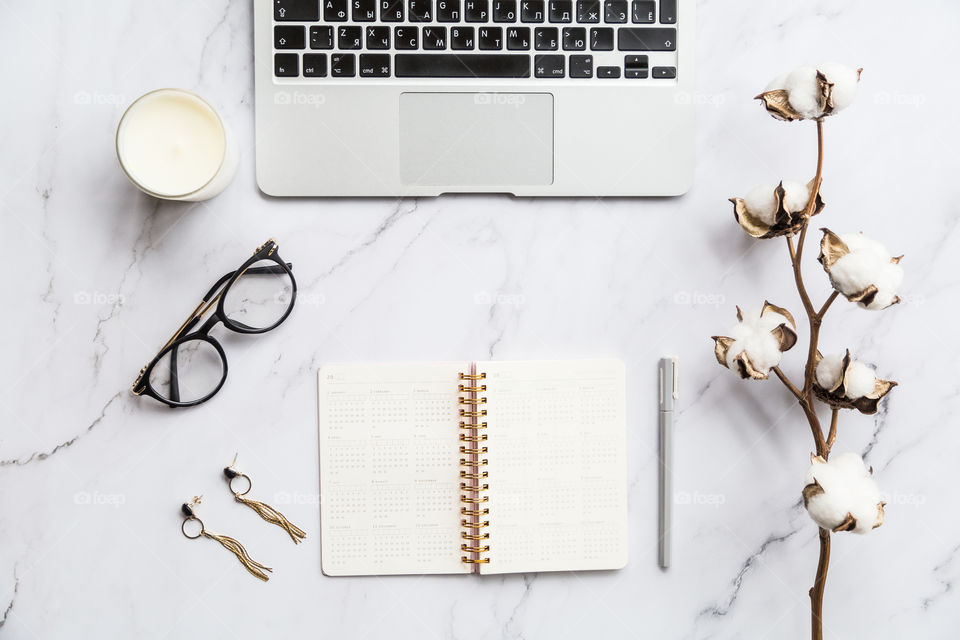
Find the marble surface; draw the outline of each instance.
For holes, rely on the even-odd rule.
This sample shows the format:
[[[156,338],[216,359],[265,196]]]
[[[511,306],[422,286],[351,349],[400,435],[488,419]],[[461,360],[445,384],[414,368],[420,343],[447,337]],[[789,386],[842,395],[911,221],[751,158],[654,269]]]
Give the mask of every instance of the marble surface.
[[[960,56],[957,4],[943,0],[917,8],[889,1],[698,2],[698,155],[694,190],[680,199],[622,200],[453,197],[417,200],[278,200],[260,195],[254,181],[251,3],[222,1],[140,2],[0,2],[3,98],[0,102],[0,228],[6,241],[0,379],[0,630],[3,638],[152,637],[507,638],[803,638],[808,628],[807,594],[816,564],[816,531],[798,501],[811,440],[800,410],[777,382],[743,383],[714,363],[710,336],[730,327],[735,305],[759,305],[765,297],[799,312],[782,243],[753,243],[735,226],[727,198],[764,181],[812,175],[815,147],[813,125],[775,123],[752,99],[771,77],[802,62],[836,59],[865,67],[859,103],[828,123],[824,224],[841,231],[867,230],[905,256],[904,304],[883,313],[865,313],[844,302],[832,309],[822,339],[825,350],[849,348],[901,383],[877,416],[844,415],[837,449],[864,452],[888,500],[886,525],[867,537],[836,535],[825,610],[828,638],[953,638],[959,625],[960,528],[952,479],[959,453],[956,320],[960,250],[955,62]],[[634,401],[629,421],[631,564],[620,572],[469,577],[326,578],[320,573],[314,370],[324,361],[557,358],[612,355],[625,360]],[[199,408],[175,412],[129,395],[129,383],[208,285],[274,235],[301,282],[300,304],[282,329],[261,338],[223,335],[232,373],[217,399]],[[217,105],[245,148],[237,179],[222,196],[202,204],[161,203],[140,194],[123,178],[113,154],[113,132],[125,104],[160,85],[193,88]],[[681,398],[676,445],[675,565],[665,573],[657,567],[655,359],[671,351],[681,358]],[[218,472],[238,450],[260,496],[275,500],[309,535],[299,548],[231,502]],[[252,579],[231,556],[210,541],[187,542],[180,534],[179,503],[201,492],[209,527],[238,537],[276,570],[268,585]],[[829,293],[824,276],[812,258],[806,269],[815,299]],[[801,355],[794,351],[783,366],[796,376]]]

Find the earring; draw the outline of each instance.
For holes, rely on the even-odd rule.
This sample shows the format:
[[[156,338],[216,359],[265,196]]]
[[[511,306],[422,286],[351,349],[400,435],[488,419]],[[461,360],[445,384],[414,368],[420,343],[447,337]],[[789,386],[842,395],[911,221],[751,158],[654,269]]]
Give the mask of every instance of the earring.
[[[282,514],[274,508],[264,503],[247,498],[246,496],[252,488],[252,482],[249,476],[234,468],[236,461],[236,455],[231,465],[223,469],[224,476],[227,480],[230,490],[234,495],[235,500],[250,507],[263,519],[284,529],[296,545],[306,536],[305,532],[291,522]],[[233,482],[238,479],[246,480],[247,486],[245,490],[241,492],[233,488]]]
[[[202,536],[212,539],[218,542],[225,548],[235,554],[240,561],[251,574],[264,581],[268,581],[269,577],[263,572],[272,572],[272,569],[253,560],[242,545],[236,540],[230,537],[213,533],[206,530],[202,521],[196,516],[194,508],[201,503],[202,496],[196,496],[188,503],[184,503],[181,508],[184,518],[181,528],[183,535],[189,539],[196,539]],[[195,535],[190,535],[187,531],[187,523],[193,521],[199,522],[201,530]]]

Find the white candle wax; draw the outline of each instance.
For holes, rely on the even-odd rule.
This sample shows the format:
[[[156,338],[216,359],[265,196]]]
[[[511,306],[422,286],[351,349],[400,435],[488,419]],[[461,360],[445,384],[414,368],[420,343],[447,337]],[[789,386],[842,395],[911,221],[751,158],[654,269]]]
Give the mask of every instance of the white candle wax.
[[[165,199],[198,201],[213,197],[225,188],[235,173],[238,161],[237,147],[229,131],[215,110],[198,95],[179,89],[161,89],[146,94],[131,104],[121,119],[116,135],[116,149],[122,168],[135,185],[148,194]]]

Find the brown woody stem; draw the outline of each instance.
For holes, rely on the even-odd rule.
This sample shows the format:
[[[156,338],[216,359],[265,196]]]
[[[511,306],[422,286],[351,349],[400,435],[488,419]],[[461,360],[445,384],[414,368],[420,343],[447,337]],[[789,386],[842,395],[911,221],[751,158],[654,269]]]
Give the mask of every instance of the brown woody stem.
[[[791,382],[778,366],[776,366],[772,369],[780,380],[792,393],[798,400],[802,399],[801,391]]]
[[[808,319],[810,334],[808,351],[804,371],[803,388],[798,390],[777,368],[773,369],[783,383],[788,386],[797,398],[808,421],[814,440],[817,455],[827,458],[836,438],[838,411],[834,408],[828,438],[824,438],[823,430],[816,412],[813,389],[820,329],[825,314],[838,295],[836,290],[817,311],[811,301],[803,281],[802,268],[803,251],[810,218],[815,208],[822,180],[823,162],[823,118],[816,120],[818,148],[816,173],[805,213],[805,221],[800,230],[796,247],[791,235],[786,236],[796,287]],[[825,584],[829,564],[830,546],[830,531],[819,528],[820,553],[815,581],[809,592],[811,603],[812,640],[823,640],[822,608]]]

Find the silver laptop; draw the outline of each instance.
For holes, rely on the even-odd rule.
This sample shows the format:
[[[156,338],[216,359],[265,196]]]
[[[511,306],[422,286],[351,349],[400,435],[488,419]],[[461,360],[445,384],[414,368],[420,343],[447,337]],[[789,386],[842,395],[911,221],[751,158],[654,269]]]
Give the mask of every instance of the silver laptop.
[[[665,196],[682,194],[691,186],[693,162],[695,0],[255,0],[256,159],[258,184],[266,194],[278,196],[428,196],[457,192],[493,192],[529,196]]]

